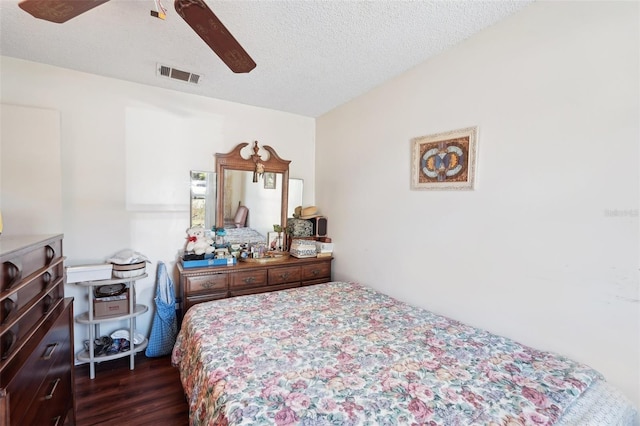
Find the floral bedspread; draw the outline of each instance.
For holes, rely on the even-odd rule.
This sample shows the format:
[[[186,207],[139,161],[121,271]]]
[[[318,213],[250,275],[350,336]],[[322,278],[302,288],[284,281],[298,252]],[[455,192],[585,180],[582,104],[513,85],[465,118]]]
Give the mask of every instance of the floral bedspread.
[[[195,425],[248,425],[265,424],[288,425],[549,425],[559,419],[565,409],[600,375],[589,367],[552,353],[536,350],[513,341],[406,304],[359,284],[335,282],[290,290],[227,299],[196,305],[187,312],[172,355],[172,362],[178,367],[190,407],[190,424]]]

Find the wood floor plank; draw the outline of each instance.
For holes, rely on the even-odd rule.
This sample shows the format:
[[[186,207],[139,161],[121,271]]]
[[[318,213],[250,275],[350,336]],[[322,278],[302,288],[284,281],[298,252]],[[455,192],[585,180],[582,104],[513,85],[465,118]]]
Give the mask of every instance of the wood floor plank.
[[[77,426],[106,425],[172,425],[179,426],[188,425],[188,406],[184,396],[177,369],[171,365],[170,357],[147,358],[142,354],[136,354],[134,371],[129,369],[129,358],[104,362],[96,365],[96,376],[94,380],[89,379],[89,364],[75,366],[75,380],[77,419]]]

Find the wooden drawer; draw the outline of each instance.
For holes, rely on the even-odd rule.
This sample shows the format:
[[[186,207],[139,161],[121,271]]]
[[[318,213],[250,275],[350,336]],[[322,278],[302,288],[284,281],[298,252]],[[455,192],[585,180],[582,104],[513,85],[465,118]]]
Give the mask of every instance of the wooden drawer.
[[[315,264],[303,265],[301,266],[302,274],[302,281],[312,280],[316,280],[322,278],[330,278],[331,274],[331,262],[320,262]]]
[[[54,239],[40,246],[31,248],[26,251],[17,250],[14,252],[3,257],[0,269],[0,291],[4,291],[16,287],[21,281],[29,279],[30,276],[45,267],[51,265],[62,258],[62,239]],[[54,279],[64,273],[61,265],[60,268],[53,268],[54,272],[59,275],[52,277]]]
[[[25,283],[26,285],[19,290],[10,298],[14,301],[15,305],[14,311],[22,308],[28,305],[34,298],[47,289],[47,286],[53,282],[54,276],[49,269],[42,274],[37,276]]]
[[[226,291],[221,293],[214,293],[205,295],[198,297],[187,297],[184,302],[184,306],[183,311],[185,314],[189,308],[196,304],[216,300],[223,299],[228,297],[228,293]]]
[[[324,278],[319,278],[321,279],[303,281],[301,284],[301,286],[309,286],[318,284],[322,284],[330,282],[330,278],[326,277]]]
[[[11,424],[40,424],[22,420],[26,416],[33,411],[30,407],[39,396],[45,400],[49,390],[41,388],[46,386],[50,380],[52,388],[55,378],[49,379],[50,374],[56,375],[56,378],[69,375],[71,370],[71,356],[70,315],[68,309],[58,317],[44,337],[37,343],[24,364],[17,372],[5,388],[10,397],[10,408]],[[59,383],[56,392],[63,395],[63,402],[65,406],[70,394],[66,388],[71,386],[69,376],[69,383]]]
[[[14,356],[17,349],[23,346],[34,331],[34,327],[41,323],[44,316],[49,312],[52,307],[61,302],[62,298],[58,295],[61,290],[61,285],[52,289],[46,294],[41,294],[39,297],[29,301],[29,304],[13,310],[5,317],[3,322],[0,326],[2,333],[2,337],[0,340],[0,360],[3,364]]]
[[[36,303],[43,297],[49,299],[49,305],[54,301],[62,298],[64,290],[62,284],[62,276],[56,276],[52,270],[46,270],[43,274],[32,277],[32,279],[22,283],[18,289],[0,303],[0,324],[4,324],[11,323],[13,318]],[[48,296],[44,295],[48,292]],[[45,314],[44,310],[41,314]]]
[[[236,291],[231,291],[231,296],[238,296],[270,292],[298,287],[299,283],[297,281],[293,283],[289,283],[253,288],[244,289],[240,289]]]
[[[254,270],[240,271],[229,274],[231,275],[230,291],[236,291],[240,289],[247,288],[251,288],[263,286],[266,286],[268,282],[267,279],[267,273],[265,269],[258,269]]]
[[[71,371],[67,364],[66,368],[61,368],[52,370],[43,383],[27,413],[20,423],[14,423],[12,417],[12,424],[33,425],[62,425],[68,413],[71,402],[68,398],[72,391],[72,385]]]
[[[185,283],[187,294],[203,292],[226,292],[228,289],[228,274],[224,273],[213,273],[215,274],[210,274],[198,276],[186,276]]]
[[[287,283],[299,282],[301,277],[301,270],[299,266],[294,266],[290,267],[281,267],[269,269],[269,284],[270,286]]]

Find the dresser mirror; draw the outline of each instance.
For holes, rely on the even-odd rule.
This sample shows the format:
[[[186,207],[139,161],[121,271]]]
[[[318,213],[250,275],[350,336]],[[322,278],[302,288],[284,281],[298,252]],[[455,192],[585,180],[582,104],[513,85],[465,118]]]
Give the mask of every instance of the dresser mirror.
[[[200,226],[210,230],[215,224],[216,177],[214,172],[206,171],[192,171],[190,173],[190,227]]]
[[[289,196],[289,165],[290,161],[281,159],[272,147],[266,145],[259,147],[256,141],[250,147],[248,143],[242,143],[238,145],[230,152],[226,154],[219,153],[215,154],[216,162],[216,197],[215,226],[219,228],[248,227],[265,236],[272,231],[274,225],[285,226],[290,203]],[[292,202],[301,203],[301,196]],[[301,194],[301,190],[296,189],[296,194]],[[301,186],[301,181],[295,184]]]
[[[289,192],[287,214],[287,218],[292,218],[294,213],[297,206],[302,206],[303,202],[304,180],[297,178],[289,178]]]
[[[190,227],[200,226],[209,229],[215,226],[216,211],[216,173],[209,171],[190,171]],[[251,197],[241,191],[237,194],[232,191],[224,199],[230,201],[225,203],[225,223],[230,224],[239,202],[248,206],[258,206],[257,210],[266,210],[259,205],[262,201],[258,193],[255,197]],[[295,207],[302,205],[304,188],[304,180],[297,178],[289,178],[289,191],[287,213],[287,217],[293,217]],[[280,207],[279,202],[281,194],[278,190],[281,176],[276,176],[275,185],[275,190],[266,191],[267,196],[277,193],[277,198],[270,205],[270,209],[265,212],[266,222],[271,225],[280,221]],[[233,181],[238,182],[252,178],[252,173],[243,171],[227,170],[229,174],[238,174],[231,177]],[[254,215],[247,218],[250,224]],[[261,186],[257,185],[257,189]]]

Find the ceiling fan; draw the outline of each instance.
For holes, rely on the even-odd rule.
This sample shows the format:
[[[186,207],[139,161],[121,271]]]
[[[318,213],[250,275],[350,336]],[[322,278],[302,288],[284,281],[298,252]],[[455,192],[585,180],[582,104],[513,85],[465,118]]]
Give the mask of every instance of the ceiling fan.
[[[247,73],[255,68],[256,64],[253,60],[211,10],[203,0],[174,0],[174,6],[176,11],[234,73]],[[19,4],[20,8],[37,18],[56,23],[63,23],[110,0],[22,0]]]

